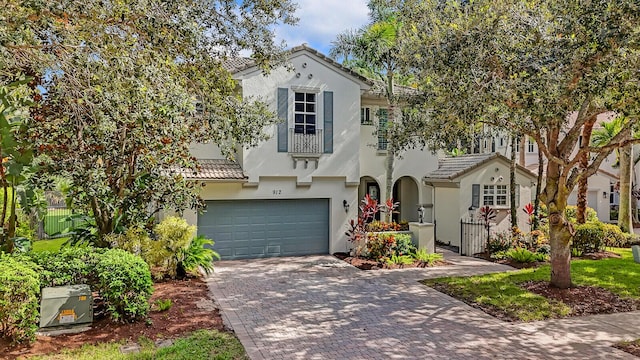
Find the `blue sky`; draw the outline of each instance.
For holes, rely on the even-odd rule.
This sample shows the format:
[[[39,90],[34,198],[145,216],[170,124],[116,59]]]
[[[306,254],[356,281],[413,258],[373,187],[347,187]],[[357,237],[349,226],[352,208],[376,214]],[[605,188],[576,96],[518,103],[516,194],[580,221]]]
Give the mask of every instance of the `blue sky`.
[[[306,43],[313,48],[327,55],[332,43],[337,34],[347,29],[355,29],[360,27],[367,22],[368,9],[366,5],[368,0],[297,0],[298,8],[295,15],[300,19],[296,27],[286,26],[280,26],[275,29],[277,41],[285,40],[288,48]]]

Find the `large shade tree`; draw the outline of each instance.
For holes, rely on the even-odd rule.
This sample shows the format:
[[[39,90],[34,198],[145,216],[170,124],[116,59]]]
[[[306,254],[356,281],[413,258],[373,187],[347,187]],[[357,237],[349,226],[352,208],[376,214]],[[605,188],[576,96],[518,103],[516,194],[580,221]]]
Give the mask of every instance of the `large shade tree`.
[[[31,108],[28,136],[43,170],[69,179],[71,205],[93,215],[100,237],[119,228],[148,223],[154,213],[165,208],[181,209],[199,206],[198,184],[187,181],[181,169],[198,169],[187,148],[191,142],[215,142],[226,156],[232,157],[239,146],[254,144],[263,138],[262,127],[275,119],[263,102],[243,100],[237,93],[234,82],[223,66],[225,60],[247,49],[258,64],[267,69],[280,61],[282,46],[274,43],[271,27],[278,22],[295,23],[292,13],[296,8],[289,0],[197,1],[180,0],[167,2],[90,0],[85,1],[58,0],[54,1],[14,1],[4,7],[0,24],[0,78],[4,85],[22,74],[32,77],[31,92],[37,104]]]
[[[453,122],[471,123],[481,121],[496,127],[511,130],[533,138],[548,160],[545,185],[541,195],[549,210],[551,257],[551,284],[561,288],[571,287],[570,260],[570,243],[573,231],[564,214],[568,197],[579,180],[594,174],[602,162],[613,149],[633,142],[621,132],[601,147],[578,146],[579,136],[598,114],[614,111],[621,116],[637,114],[639,97],[640,3],[630,0],[600,1],[522,1],[510,0],[446,1],[427,0],[423,1],[408,1],[404,10],[405,34],[404,54],[407,66],[413,69],[423,91],[425,105],[432,113],[434,128]],[[637,125],[633,117],[624,116],[621,127],[628,129]],[[427,139],[439,142],[440,132],[425,134]],[[591,154],[583,170],[578,166],[585,153]]]

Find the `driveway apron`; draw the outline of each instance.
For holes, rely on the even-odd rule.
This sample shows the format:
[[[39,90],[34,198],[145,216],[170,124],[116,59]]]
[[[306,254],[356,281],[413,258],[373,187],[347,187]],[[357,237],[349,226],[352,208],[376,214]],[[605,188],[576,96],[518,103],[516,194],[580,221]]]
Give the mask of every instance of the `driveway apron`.
[[[505,270],[509,268],[469,258],[454,258],[455,265],[437,268],[363,272],[331,256],[304,257],[218,262],[214,273],[208,279],[208,284],[220,308],[226,325],[233,329],[252,359],[563,359],[634,359],[630,355],[609,347],[615,341],[640,337],[640,321],[622,325],[614,319],[600,316],[523,324],[515,324],[503,322],[450,297],[418,283],[419,279],[446,275],[467,275]]]

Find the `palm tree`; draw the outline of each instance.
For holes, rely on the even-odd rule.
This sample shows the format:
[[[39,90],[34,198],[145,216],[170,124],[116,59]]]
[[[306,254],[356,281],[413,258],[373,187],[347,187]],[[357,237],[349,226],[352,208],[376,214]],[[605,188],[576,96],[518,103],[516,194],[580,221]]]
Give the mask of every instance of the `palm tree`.
[[[397,61],[398,47],[398,34],[401,28],[401,24],[393,13],[393,9],[386,4],[380,4],[374,0],[369,2],[370,15],[371,23],[357,30],[348,30],[338,35],[336,40],[332,42],[332,47],[329,54],[333,59],[342,57],[344,65],[360,73],[364,76],[379,78],[384,84],[384,90],[387,100],[387,125],[385,129],[377,129],[385,132],[387,137],[386,180],[385,197],[391,200],[393,185],[393,171],[397,145],[394,141],[393,130],[398,100],[394,90],[398,67]],[[391,214],[386,213],[388,222]]]
[[[620,202],[618,218],[618,225],[624,232],[633,232],[631,213],[631,173],[633,155],[632,154],[632,145],[630,144],[615,150],[617,157],[616,164],[618,164],[620,169]],[[601,129],[594,130],[591,143],[595,146],[601,146],[607,143],[623,129],[623,118],[619,116],[609,122],[603,122]],[[632,136],[631,130],[629,129],[628,139]]]

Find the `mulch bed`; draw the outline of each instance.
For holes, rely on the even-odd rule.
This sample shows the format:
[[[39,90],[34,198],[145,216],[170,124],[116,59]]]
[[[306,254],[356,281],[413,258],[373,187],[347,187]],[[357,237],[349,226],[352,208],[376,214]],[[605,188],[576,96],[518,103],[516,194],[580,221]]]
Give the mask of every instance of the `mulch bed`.
[[[601,251],[603,252],[589,253],[582,255],[584,256],[578,257],[574,257],[574,259],[580,259],[599,260],[609,258],[621,258],[621,255],[616,253],[605,251]]]
[[[560,301],[571,307],[572,311],[570,316],[580,316],[598,314],[605,314],[634,311],[640,309],[640,301],[634,299],[622,298],[605,289],[592,286],[579,286],[566,289],[560,289],[551,286],[549,282],[543,281],[532,281],[520,284],[522,288],[550,299]]]
[[[612,345],[616,348],[631,354],[637,357],[640,357],[640,344],[638,340],[631,342],[622,342]]]
[[[429,266],[429,265],[422,263],[418,262],[414,262],[413,264],[402,265],[382,263],[373,260],[357,257],[353,257],[346,253],[339,253],[341,252],[333,254],[335,257],[346,262],[359,269],[364,270],[398,269],[417,268],[423,268],[430,267],[451,265],[452,264],[443,260],[438,260]]]
[[[169,310],[161,312],[153,311],[149,313],[150,322],[144,320],[129,324],[114,323],[108,318],[94,320],[90,330],[77,334],[60,335],[55,337],[43,336],[38,336],[36,341],[29,345],[10,346],[8,340],[0,339],[0,359],[13,359],[59,352],[64,348],[71,349],[80,347],[85,344],[93,344],[116,341],[131,342],[137,342],[139,337],[145,337],[152,340],[171,339],[177,338],[199,329],[213,329],[221,331],[225,331],[221,316],[209,294],[208,288],[205,282],[199,279],[189,279],[185,280],[173,280],[154,284],[154,291],[151,301],[152,305],[158,299],[171,299],[173,305]]]

